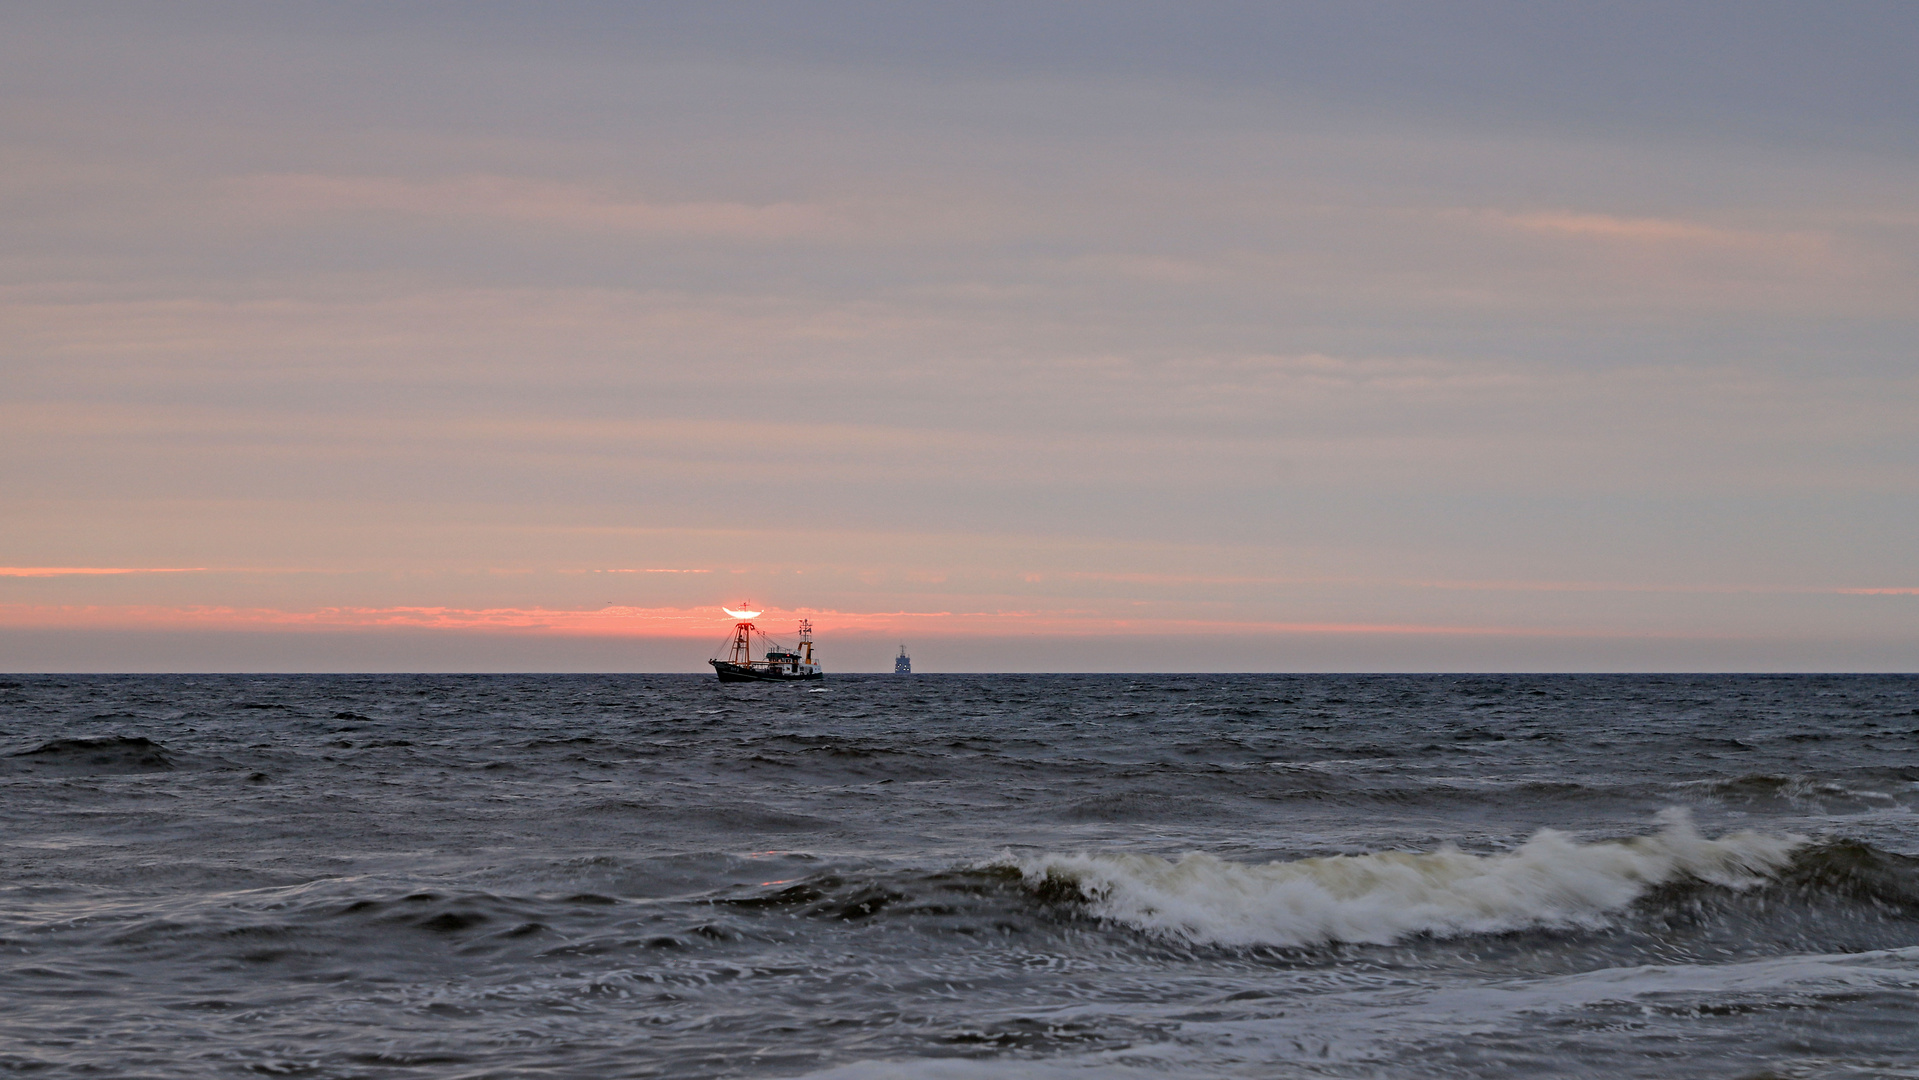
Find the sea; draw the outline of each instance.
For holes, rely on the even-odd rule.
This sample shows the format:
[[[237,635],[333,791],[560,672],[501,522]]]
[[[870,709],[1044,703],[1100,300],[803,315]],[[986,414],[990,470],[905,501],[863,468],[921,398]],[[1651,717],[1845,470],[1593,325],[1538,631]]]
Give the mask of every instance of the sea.
[[[817,685],[721,685],[709,675],[3,676],[0,690],[0,1074],[33,1077],[603,1078],[1600,1077],[1829,1078],[1919,1076],[1919,677],[1847,675],[833,675]]]

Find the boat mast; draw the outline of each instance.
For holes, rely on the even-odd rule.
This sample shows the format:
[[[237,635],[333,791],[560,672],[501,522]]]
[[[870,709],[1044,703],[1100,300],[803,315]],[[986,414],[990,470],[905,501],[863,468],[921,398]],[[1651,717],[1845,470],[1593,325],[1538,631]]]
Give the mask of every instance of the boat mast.
[[[813,653],[812,648],[813,644],[810,638],[811,630],[810,620],[802,619],[799,625],[799,644],[804,653],[803,662],[808,665],[813,665]]]
[[[730,655],[730,662],[737,665],[749,665],[751,661],[750,634],[757,628],[749,621],[742,621],[737,624]]]

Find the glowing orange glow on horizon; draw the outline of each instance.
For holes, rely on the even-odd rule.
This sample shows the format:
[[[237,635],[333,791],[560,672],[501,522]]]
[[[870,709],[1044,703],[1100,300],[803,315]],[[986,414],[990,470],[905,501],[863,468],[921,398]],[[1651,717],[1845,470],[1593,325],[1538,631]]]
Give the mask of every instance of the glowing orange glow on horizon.
[[[611,606],[597,610],[425,607],[333,607],[296,611],[269,608],[41,605],[0,605],[0,627],[86,629],[318,631],[416,629],[420,630],[519,633],[566,636],[691,638],[724,635],[732,622],[715,616],[715,608],[642,608]],[[767,612],[769,630],[803,618],[811,619],[819,636],[836,633],[933,636],[1054,635],[1067,636],[1320,635],[1599,637],[1646,637],[1645,632],[1595,627],[1561,628],[1373,623],[1289,622],[1255,620],[1120,618],[1076,611],[866,612],[795,609]],[[1722,637],[1726,635],[1666,634],[1659,637]]]

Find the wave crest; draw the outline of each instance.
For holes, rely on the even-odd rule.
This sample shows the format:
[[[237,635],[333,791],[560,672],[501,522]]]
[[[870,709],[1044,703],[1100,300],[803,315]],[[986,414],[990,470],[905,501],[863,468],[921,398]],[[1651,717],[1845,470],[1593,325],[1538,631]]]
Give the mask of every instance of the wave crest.
[[[1741,831],[1713,839],[1702,836],[1683,812],[1667,812],[1657,833],[1625,840],[1582,843],[1545,828],[1512,852],[1477,856],[1446,846],[1429,853],[1390,852],[1258,864],[1234,863],[1196,851],[1175,860],[1140,854],[1049,855],[1006,860],[1036,893],[1086,902],[1095,914],[1132,927],[1197,943],[1234,946],[1302,946],[1336,942],[1384,944],[1420,933],[1443,937],[1538,928],[1596,927],[1654,887],[1687,879],[1741,889],[1772,879],[1806,840]]]

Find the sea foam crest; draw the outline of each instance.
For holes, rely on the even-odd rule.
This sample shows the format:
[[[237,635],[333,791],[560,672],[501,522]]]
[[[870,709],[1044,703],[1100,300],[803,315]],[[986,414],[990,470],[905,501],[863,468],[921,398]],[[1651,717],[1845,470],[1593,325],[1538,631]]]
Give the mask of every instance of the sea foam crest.
[[[1429,853],[1388,852],[1251,865],[1191,852],[1175,861],[1140,854],[1089,854],[1010,858],[1030,887],[1052,891],[1069,888],[1103,918],[1202,944],[1296,946],[1338,941],[1381,944],[1422,933],[1443,937],[1533,928],[1597,927],[1652,887],[1688,878],[1741,889],[1758,883],[1785,866],[1804,839],[1737,831],[1712,840],[1700,834],[1684,812],[1668,811],[1658,833],[1626,840],[1582,843],[1547,828],[1511,852],[1477,856],[1446,846]]]

